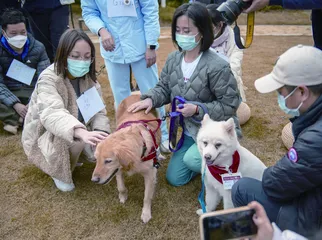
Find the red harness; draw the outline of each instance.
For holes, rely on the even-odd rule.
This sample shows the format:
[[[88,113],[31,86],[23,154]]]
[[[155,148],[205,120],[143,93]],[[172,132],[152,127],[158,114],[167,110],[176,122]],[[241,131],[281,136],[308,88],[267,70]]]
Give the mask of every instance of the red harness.
[[[152,138],[154,145],[153,147],[147,156],[143,157],[143,155],[141,159],[143,161],[153,160],[153,166],[157,168],[159,167],[159,164],[157,160],[157,152],[158,146],[156,142],[155,134],[160,127],[161,123],[161,119],[153,119],[151,120],[146,120],[130,121],[122,123],[117,129],[118,130],[133,125],[131,124],[135,124],[139,123],[143,125],[149,132]],[[155,121],[159,124],[158,125],[157,127],[153,132],[151,129],[148,125],[147,123]]]
[[[214,178],[222,184],[223,184],[221,176],[223,174],[229,173],[228,172],[225,167],[223,167],[212,165],[213,166],[208,166],[208,169]],[[240,161],[240,156],[238,152],[239,151],[235,151],[232,157],[233,157],[233,162],[229,169],[231,172],[232,173],[236,173],[238,169]]]

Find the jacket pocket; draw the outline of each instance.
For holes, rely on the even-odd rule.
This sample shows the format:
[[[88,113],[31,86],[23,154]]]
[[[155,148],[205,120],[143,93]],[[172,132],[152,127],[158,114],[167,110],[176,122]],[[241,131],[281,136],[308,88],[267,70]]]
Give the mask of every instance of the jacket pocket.
[[[57,159],[57,152],[53,144],[54,136],[53,134],[47,131],[39,137],[38,142],[38,146],[45,159],[49,164],[56,159]]]

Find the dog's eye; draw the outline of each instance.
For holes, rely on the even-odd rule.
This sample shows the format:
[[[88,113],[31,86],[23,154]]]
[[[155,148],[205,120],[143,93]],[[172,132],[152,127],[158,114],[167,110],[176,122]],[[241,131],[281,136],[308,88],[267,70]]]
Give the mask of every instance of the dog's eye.
[[[209,144],[207,143],[209,142],[205,141],[203,143],[205,147]]]
[[[222,144],[221,143],[217,143],[216,145],[215,143],[215,147],[217,150],[220,146],[221,147]]]
[[[107,164],[112,162],[112,160],[105,160],[104,163]]]

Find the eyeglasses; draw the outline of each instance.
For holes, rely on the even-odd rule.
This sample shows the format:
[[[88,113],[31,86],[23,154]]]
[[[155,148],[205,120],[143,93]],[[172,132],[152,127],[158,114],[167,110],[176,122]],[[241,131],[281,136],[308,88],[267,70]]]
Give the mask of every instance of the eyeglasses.
[[[93,57],[89,57],[83,56],[85,57],[80,56],[71,55],[67,56],[71,59],[76,60],[78,60],[91,61],[91,63],[96,59]]]

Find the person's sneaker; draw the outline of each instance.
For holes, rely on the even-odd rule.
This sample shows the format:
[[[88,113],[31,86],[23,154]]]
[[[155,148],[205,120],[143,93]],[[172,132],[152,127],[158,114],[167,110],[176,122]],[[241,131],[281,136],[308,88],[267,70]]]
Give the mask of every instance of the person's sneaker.
[[[162,153],[170,153],[171,152],[169,148],[169,140],[167,140],[163,141],[160,145],[160,149]]]
[[[12,134],[16,135],[18,131],[18,126],[8,125],[10,124],[5,124],[3,128],[4,130]]]
[[[75,186],[72,182],[71,184],[65,183],[57,179],[52,177],[52,180],[53,178],[55,184],[58,189],[64,192],[72,191],[75,187]]]

